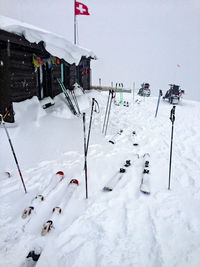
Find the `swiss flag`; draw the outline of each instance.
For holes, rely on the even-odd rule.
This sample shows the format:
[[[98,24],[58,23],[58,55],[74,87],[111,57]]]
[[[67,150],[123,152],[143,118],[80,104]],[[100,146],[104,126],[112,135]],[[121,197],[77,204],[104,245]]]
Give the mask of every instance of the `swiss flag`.
[[[76,2],[75,0],[75,15],[90,15],[88,11],[88,7],[85,5],[79,2]]]

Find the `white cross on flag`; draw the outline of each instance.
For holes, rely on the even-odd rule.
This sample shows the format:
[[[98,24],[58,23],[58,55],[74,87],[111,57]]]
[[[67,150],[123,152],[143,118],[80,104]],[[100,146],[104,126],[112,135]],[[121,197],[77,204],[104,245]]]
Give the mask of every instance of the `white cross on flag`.
[[[75,15],[90,15],[88,11],[88,7],[85,5],[79,2],[76,2],[75,0]]]

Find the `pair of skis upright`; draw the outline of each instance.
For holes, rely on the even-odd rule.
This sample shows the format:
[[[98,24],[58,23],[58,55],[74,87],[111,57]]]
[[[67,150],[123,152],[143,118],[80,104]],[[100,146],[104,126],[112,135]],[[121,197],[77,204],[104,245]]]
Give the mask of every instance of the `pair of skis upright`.
[[[75,95],[74,90],[69,91],[71,92],[71,95],[74,102],[74,105],[73,103],[67,89],[66,90],[64,83],[60,80],[62,79],[57,78],[57,80],[62,90],[65,95],[67,102],[67,104],[72,113],[75,115],[81,114],[78,103],[77,99]]]
[[[116,94],[117,93],[113,90],[109,90],[109,93],[107,102],[106,109],[105,113],[103,127],[102,132],[106,137],[108,125],[109,121],[110,113],[113,99],[115,98]]]

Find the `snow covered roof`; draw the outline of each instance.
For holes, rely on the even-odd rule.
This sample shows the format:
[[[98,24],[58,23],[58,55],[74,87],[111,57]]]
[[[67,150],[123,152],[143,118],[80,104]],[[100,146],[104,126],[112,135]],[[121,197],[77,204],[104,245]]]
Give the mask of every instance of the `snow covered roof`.
[[[40,41],[44,41],[44,45],[46,50],[51,54],[59,58],[63,59],[70,64],[76,63],[76,65],[79,63],[82,56],[96,58],[95,54],[91,51],[73,44],[67,40],[63,37],[50,32],[20,21],[3,16],[0,16],[0,29],[4,30],[8,32],[17,34],[25,37],[29,42],[34,43],[34,42],[39,43]]]

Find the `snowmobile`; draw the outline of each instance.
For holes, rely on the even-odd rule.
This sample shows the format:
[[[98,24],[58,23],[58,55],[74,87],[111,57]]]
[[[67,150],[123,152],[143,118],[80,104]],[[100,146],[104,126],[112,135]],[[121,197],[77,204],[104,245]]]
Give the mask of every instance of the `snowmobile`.
[[[164,100],[166,99],[168,100],[170,104],[178,104],[178,103],[180,99],[184,93],[184,90],[181,90],[179,85],[171,84],[169,84],[170,86],[169,90],[168,90],[163,98]]]
[[[149,86],[150,88],[150,84],[148,83],[143,83],[142,82],[141,87],[139,90],[138,95],[142,96],[146,96],[149,97],[151,93]]]

